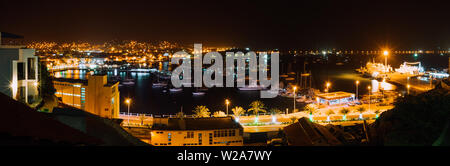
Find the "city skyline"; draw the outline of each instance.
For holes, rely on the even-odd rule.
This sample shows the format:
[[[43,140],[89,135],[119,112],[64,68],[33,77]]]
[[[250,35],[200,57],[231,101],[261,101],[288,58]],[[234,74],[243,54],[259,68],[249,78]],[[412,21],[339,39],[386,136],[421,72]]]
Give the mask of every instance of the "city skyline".
[[[26,40],[33,41],[52,41],[63,42],[80,40],[84,41],[99,42],[111,40],[132,40],[143,41],[164,40],[180,43],[202,43],[206,45],[217,46],[231,45],[240,47],[294,49],[321,49],[328,48],[359,49],[364,50],[387,45],[397,49],[419,48],[424,49],[449,48],[450,24],[446,20],[448,14],[441,2],[430,3],[404,2],[379,2],[375,3],[363,2],[305,2],[296,4],[291,2],[263,2],[257,3],[248,1],[238,2],[212,2],[200,1],[176,3],[172,1],[164,2],[129,1],[125,2],[109,1],[73,1],[69,3],[63,3],[54,1],[24,2],[18,2],[2,0],[0,7],[4,14],[0,15],[0,30],[26,36]]]

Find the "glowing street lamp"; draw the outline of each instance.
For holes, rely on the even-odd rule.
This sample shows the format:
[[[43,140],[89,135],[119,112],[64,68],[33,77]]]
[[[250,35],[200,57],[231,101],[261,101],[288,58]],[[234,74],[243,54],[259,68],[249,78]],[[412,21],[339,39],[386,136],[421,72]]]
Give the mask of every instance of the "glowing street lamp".
[[[228,117],[228,107],[230,103],[231,102],[227,99],[225,100],[226,108],[226,114]]]
[[[387,58],[389,54],[389,53],[386,49],[383,53],[383,54],[385,58],[385,66],[387,69]]]
[[[331,84],[332,83],[328,82],[326,84],[326,92],[330,91],[329,90],[329,86],[330,88]]]
[[[130,124],[129,119],[130,121],[130,107],[131,99],[129,98],[128,97],[125,101],[125,102],[128,106],[128,126]]]
[[[407,93],[409,96],[410,93],[410,89],[409,91],[410,87],[410,84],[407,84]]]
[[[369,94],[369,110],[368,108],[369,112],[371,110],[370,105],[371,107],[371,86],[368,86]]]
[[[356,98],[358,101],[358,87],[360,82],[359,81],[358,79],[356,82]]]

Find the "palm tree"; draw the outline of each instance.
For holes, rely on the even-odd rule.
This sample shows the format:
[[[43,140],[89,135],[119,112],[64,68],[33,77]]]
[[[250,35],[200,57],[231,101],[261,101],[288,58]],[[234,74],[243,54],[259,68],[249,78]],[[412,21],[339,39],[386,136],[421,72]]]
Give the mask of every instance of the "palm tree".
[[[237,122],[239,122],[239,117],[245,113],[245,109],[241,108],[243,107],[236,106],[236,107],[232,109],[232,111],[234,115]]]
[[[334,111],[330,109],[331,110],[328,110],[326,114],[327,114],[327,121],[330,121],[330,115],[335,114],[335,112]]]
[[[254,101],[250,104],[250,109],[248,109],[249,112],[253,112],[253,114],[258,115],[259,112],[266,112],[264,103],[258,100]]]
[[[210,113],[208,108],[206,106],[200,105],[202,106],[196,106],[193,112],[194,112],[195,116],[198,117],[210,117]]]
[[[346,116],[350,111],[348,110],[350,109],[344,108],[340,110],[340,113],[343,114],[343,120],[346,120]]]
[[[176,116],[178,118],[183,118],[185,116],[183,112],[181,111],[177,113]]]
[[[253,112],[256,116],[255,119],[255,123],[258,123],[258,116],[259,112],[266,112],[265,108],[264,103],[258,100],[254,101],[250,104],[250,106],[252,108],[248,109],[249,112]]]
[[[362,113],[366,111],[366,108],[362,106],[360,107],[359,107],[356,109],[358,113],[359,111],[359,119],[363,119]]]
[[[314,104],[309,104],[304,107],[304,111],[308,112],[309,113],[309,117],[310,121],[313,121],[313,113],[316,112],[317,108],[318,107]]]
[[[226,117],[226,114],[222,111],[217,111],[213,113],[213,116],[216,117]]]

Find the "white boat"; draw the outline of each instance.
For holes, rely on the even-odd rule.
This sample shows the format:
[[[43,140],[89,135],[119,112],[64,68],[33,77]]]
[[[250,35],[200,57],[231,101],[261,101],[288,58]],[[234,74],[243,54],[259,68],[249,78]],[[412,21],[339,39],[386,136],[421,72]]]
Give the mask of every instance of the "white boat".
[[[253,82],[249,85],[245,85],[244,87],[240,87],[239,90],[244,91],[251,91],[262,90],[266,89],[266,88],[262,86],[257,84],[257,82]]]
[[[122,82],[120,82],[124,85],[134,85],[135,83],[133,79],[127,79]]]
[[[204,92],[199,92],[201,91],[197,92],[193,92],[191,93],[195,96],[201,96],[207,94]]]
[[[182,91],[182,88],[172,88],[168,90],[171,92],[178,92]]]
[[[254,91],[266,89],[264,87],[257,85],[255,86],[250,86],[240,87],[239,90],[244,91]]]
[[[163,82],[159,83],[153,83],[152,87],[162,87],[167,86],[167,83],[161,83]]]

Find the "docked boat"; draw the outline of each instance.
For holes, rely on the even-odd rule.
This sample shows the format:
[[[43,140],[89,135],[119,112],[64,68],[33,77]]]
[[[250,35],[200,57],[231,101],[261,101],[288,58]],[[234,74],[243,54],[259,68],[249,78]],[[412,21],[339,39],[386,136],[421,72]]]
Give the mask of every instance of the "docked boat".
[[[181,92],[182,90],[182,88],[172,88],[168,90],[171,92]]]
[[[163,87],[167,86],[167,83],[161,82],[157,82],[159,83],[154,83],[153,82],[152,87],[156,88],[157,87]]]
[[[126,79],[122,81],[121,84],[124,85],[134,85],[135,84],[134,79]]]
[[[202,96],[206,94],[205,92],[198,91],[197,92],[193,92],[191,93],[195,96]]]
[[[246,85],[243,87],[239,87],[238,89],[242,91],[254,91],[267,89],[261,85],[258,85],[257,82],[256,80],[256,82],[252,82],[250,85]]]
[[[258,85],[248,85],[250,86],[240,87],[239,90],[244,91],[254,91],[267,89],[262,86]]]

